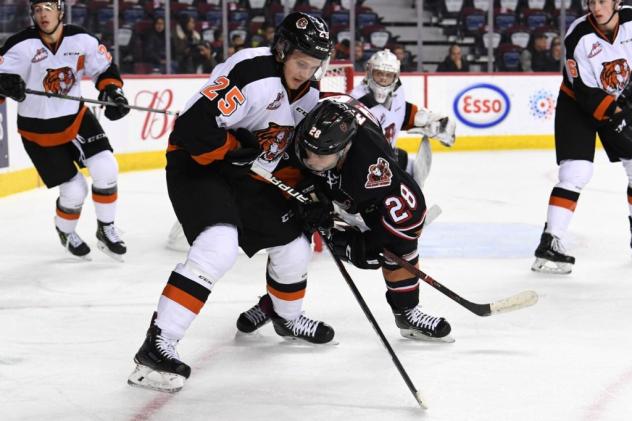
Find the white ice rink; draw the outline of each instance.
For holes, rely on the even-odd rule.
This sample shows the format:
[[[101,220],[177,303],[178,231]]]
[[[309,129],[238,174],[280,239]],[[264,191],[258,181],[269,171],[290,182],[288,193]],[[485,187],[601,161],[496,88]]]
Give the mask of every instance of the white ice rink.
[[[598,153],[594,177],[582,194],[570,231],[568,246],[578,261],[571,276],[547,276],[529,271],[545,217],[548,196],[557,178],[553,151],[436,153],[425,191],[429,203],[441,205],[444,213],[425,231],[421,243],[423,270],[471,301],[486,303],[532,288],[541,296],[538,305],[521,311],[484,318],[472,314],[422,282],[421,301],[427,312],[444,316],[452,323],[455,344],[414,342],[400,337],[384,297],[385,287],[379,272],[348,269],[416,386],[428,398],[429,411],[420,410],[328,254],[317,255],[311,265],[305,306],[308,315],[329,322],[336,330],[337,346],[297,346],[282,341],[268,324],[258,338],[235,339],[235,322],[238,314],[251,306],[264,291],[264,255],[249,260],[241,255],[236,266],[217,286],[178,348],[182,359],[192,366],[192,376],[180,393],[172,395],[129,387],[126,380],[168,275],[185,254],[166,250],[164,245],[174,217],[166,193],[163,171],[122,174],[119,180],[119,224],[129,249],[125,264],[117,263],[96,250],[94,210],[88,199],[77,231],[93,247],[92,262],[76,261],[64,254],[52,225],[56,191],[36,190],[0,199],[0,420],[270,420],[581,421],[632,420],[632,266],[626,197],[627,180],[620,164],[608,164],[603,152]]]

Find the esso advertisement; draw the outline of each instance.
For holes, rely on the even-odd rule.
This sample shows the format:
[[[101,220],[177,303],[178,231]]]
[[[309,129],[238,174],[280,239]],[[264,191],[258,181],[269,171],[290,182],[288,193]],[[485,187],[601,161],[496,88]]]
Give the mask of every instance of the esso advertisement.
[[[510,108],[510,100],[506,93],[500,88],[491,84],[477,84],[467,88],[459,93],[456,97],[453,104],[454,112],[460,122],[468,126],[475,128],[486,128],[494,126],[503,121],[508,115]]]

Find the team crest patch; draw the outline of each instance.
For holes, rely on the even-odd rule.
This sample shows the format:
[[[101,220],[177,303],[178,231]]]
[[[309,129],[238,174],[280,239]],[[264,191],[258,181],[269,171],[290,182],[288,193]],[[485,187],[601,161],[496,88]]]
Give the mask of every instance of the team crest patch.
[[[281,105],[282,100],[284,97],[284,92],[278,92],[277,97],[265,108],[268,110],[274,110],[278,109]]]
[[[258,130],[254,132],[258,139],[263,152],[259,157],[266,161],[271,162],[281,156],[286,155],[285,149],[287,148],[288,143],[292,130],[292,128],[288,126],[283,126],[270,122],[268,129]]]
[[[611,61],[602,63],[602,70],[600,76],[600,81],[603,89],[610,94],[616,94],[624,89],[628,82],[630,75],[630,68],[625,58],[621,58]]]
[[[35,54],[31,61],[32,63],[36,63],[42,61],[48,57],[48,52],[47,54],[46,48],[39,48],[41,49],[37,49]]]
[[[598,41],[592,44],[591,50],[588,55],[588,58],[592,58],[602,52],[602,47],[600,42]]]
[[[299,29],[306,29],[307,25],[308,25],[308,21],[306,18],[302,17],[296,22],[296,27]]]
[[[43,81],[43,85],[45,92],[66,95],[72,88],[76,81],[75,76],[71,68],[66,66],[66,67],[55,69],[47,69],[47,73]]]
[[[391,184],[392,174],[391,170],[390,170],[388,161],[380,157],[379,157],[376,164],[373,164],[369,166],[365,188],[376,188],[388,186]]]

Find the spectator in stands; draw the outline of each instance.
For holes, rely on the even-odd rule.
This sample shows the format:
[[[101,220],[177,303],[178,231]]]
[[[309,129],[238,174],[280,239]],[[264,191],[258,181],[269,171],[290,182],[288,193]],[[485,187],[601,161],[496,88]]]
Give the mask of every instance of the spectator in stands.
[[[189,15],[181,15],[175,31],[173,43],[175,61],[178,65],[178,72],[183,73],[194,73],[193,56],[194,47],[197,49],[197,45],[201,43],[201,36],[195,29],[195,21],[193,17]]]
[[[264,22],[260,30],[263,40],[259,45],[261,47],[266,46],[271,47],[274,36],[275,31],[275,27],[271,22],[265,21],[267,22]]]
[[[155,17],[152,28],[147,32],[144,38],[142,53],[143,55],[143,61],[150,63],[154,72],[157,68],[159,73],[166,73],[166,67],[165,69],[166,58],[165,22],[164,18],[160,17]]]
[[[197,50],[193,55],[193,59],[194,69],[193,73],[202,74],[210,74],[217,63],[215,61],[213,54],[213,49],[211,44],[207,42],[203,42],[197,46]]]
[[[462,52],[460,46],[457,44],[452,44],[449,48],[448,54],[445,58],[443,62],[438,65],[437,70],[439,72],[469,72],[469,64],[466,59],[462,57]]]
[[[400,62],[401,66],[400,68],[401,72],[405,72],[416,71],[416,67],[412,61],[410,55],[402,45],[395,45],[392,50],[392,51]]]
[[[360,41],[355,42],[354,58],[355,62],[354,63],[354,71],[365,71],[366,59],[364,56],[364,44]]]
[[[561,68],[562,51],[561,44],[561,39],[558,35],[552,39],[551,43],[550,52],[550,60],[551,64],[548,71],[552,71],[559,72]]]
[[[221,28],[219,28],[214,30],[213,35],[214,33],[214,40],[211,45],[212,47],[213,56],[216,62],[219,63],[224,61],[223,42],[224,38],[223,37],[223,32]]]
[[[348,39],[344,39],[336,44],[333,55],[331,60],[350,60],[349,50],[350,52],[350,42]]]
[[[521,53],[520,60],[522,71],[529,72],[536,72],[549,71],[546,69],[550,68],[551,59],[549,54],[546,35],[541,32],[533,34],[527,46]]]

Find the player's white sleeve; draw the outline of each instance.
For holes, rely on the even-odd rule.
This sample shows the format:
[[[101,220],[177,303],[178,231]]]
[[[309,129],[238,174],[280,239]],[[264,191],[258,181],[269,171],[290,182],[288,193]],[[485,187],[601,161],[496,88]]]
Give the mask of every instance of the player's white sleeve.
[[[112,62],[112,56],[104,45],[99,43],[97,39],[87,34],[84,37],[86,44],[86,55],[84,63],[84,70],[86,75],[91,78],[93,82],[96,82],[100,75],[106,71],[110,66]]]
[[[29,65],[32,62],[23,55],[20,50],[20,43],[14,45],[5,52],[4,48],[0,49],[0,73],[14,74],[18,74],[25,80],[27,80]]]

